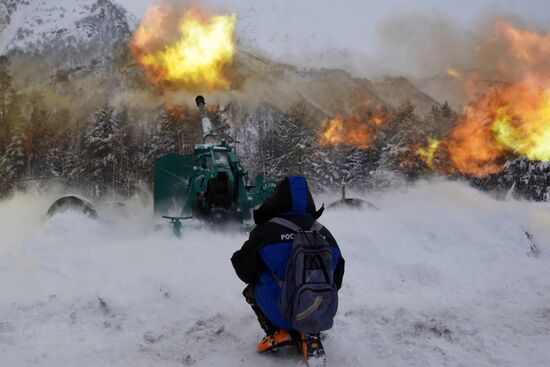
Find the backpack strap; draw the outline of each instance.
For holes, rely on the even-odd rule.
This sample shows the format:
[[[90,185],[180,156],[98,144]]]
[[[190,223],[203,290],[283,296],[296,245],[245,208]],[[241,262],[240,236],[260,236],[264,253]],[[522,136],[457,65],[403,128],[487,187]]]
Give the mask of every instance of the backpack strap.
[[[275,217],[270,220],[270,222],[271,222],[281,225],[296,232],[302,231],[303,229],[294,223],[289,220],[279,217]],[[316,221],[314,221],[314,222],[309,230],[310,231],[316,232],[320,232],[324,227],[323,225]]]
[[[311,225],[310,231],[316,232],[320,232],[324,227],[322,224],[317,221],[315,221],[312,226]]]
[[[275,217],[270,220],[270,222],[271,222],[281,225],[296,232],[302,231],[302,228],[297,225],[294,223],[286,219],[278,217]]]

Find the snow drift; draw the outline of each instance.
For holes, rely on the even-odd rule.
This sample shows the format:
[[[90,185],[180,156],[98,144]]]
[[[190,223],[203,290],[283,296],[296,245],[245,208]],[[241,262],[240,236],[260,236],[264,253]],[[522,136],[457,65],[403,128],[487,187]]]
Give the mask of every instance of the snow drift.
[[[245,239],[247,234],[190,230],[180,240],[171,237],[169,229],[154,229],[150,208],[134,201],[125,212],[104,213],[98,221],[68,212],[46,220],[44,214],[52,200],[46,195],[26,194],[0,204],[0,297],[0,361],[2,366],[185,366],[264,366],[301,365],[300,357],[284,350],[275,356],[255,354],[255,346],[262,334],[252,312],[240,294],[243,286],[233,273],[229,258]],[[368,197],[381,211],[341,209],[327,212],[322,219],[340,243],[347,265],[336,324],[325,339],[329,364],[336,366],[548,366],[548,342],[550,335],[550,213],[548,204],[495,200],[462,184],[434,181],[389,192],[372,194]],[[531,250],[533,240],[538,248],[538,253]]]

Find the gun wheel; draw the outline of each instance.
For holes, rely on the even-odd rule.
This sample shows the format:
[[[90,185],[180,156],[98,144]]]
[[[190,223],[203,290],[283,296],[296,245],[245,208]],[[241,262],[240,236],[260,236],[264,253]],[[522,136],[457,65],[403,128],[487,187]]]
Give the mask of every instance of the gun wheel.
[[[47,212],[47,216],[51,217],[57,214],[65,212],[69,210],[81,213],[92,218],[98,217],[96,211],[90,202],[77,196],[69,195],[70,196],[65,196],[58,199],[51,205]]]

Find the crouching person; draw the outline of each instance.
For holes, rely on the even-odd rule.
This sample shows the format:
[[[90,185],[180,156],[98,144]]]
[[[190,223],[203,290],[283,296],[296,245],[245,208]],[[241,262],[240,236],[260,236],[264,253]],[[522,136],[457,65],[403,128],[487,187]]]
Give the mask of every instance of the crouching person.
[[[231,260],[238,277],[244,282],[248,284],[243,293],[246,300],[252,307],[266,335],[258,345],[258,352],[274,351],[285,345],[294,345],[303,355],[306,361],[325,361],[326,357],[320,338],[320,332],[331,329],[338,305],[338,291],[342,284],[345,263],[335,240],[329,231],[316,221],[322,213],[323,208],[317,211],[305,178],[291,175],[280,182],[272,196],[266,200],[260,208],[254,211],[254,220],[257,225],[241,249],[234,254]]]

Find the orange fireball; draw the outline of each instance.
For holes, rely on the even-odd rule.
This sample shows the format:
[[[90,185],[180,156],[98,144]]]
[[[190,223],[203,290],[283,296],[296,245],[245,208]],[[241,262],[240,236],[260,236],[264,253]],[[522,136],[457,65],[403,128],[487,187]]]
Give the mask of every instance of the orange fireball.
[[[464,118],[453,131],[448,139],[447,145],[451,161],[460,172],[480,177],[500,171],[502,166],[501,160],[503,155],[503,150],[494,137],[491,128],[492,122],[490,118],[483,113],[479,113],[475,108],[471,107],[463,111]]]
[[[326,146],[339,146],[343,145],[350,146],[355,146],[364,149],[368,149],[372,138],[372,132],[370,126],[361,122],[356,115],[355,115],[348,119],[344,119],[341,117],[335,117],[335,118],[323,121],[323,131],[320,137],[320,144]]]
[[[150,82],[155,85],[168,89],[208,90],[221,89],[229,89],[230,83],[227,74],[228,69],[232,64],[236,49],[234,38],[236,19],[235,15],[210,15],[197,8],[190,8],[182,12],[170,5],[158,5],[150,7],[132,38],[132,52],[139,65],[143,67]]]
[[[346,118],[340,116],[330,119],[323,120],[322,129],[319,139],[320,146],[343,146],[356,147],[362,149],[369,149],[373,139],[380,127],[387,122],[387,115],[382,112],[378,114],[373,114],[363,118],[356,114],[350,116]]]
[[[502,20],[496,23],[494,30],[476,50],[485,59],[497,67],[499,73],[509,82],[496,91],[480,94],[471,81],[480,79],[479,75],[473,74],[468,76],[465,86],[467,91],[471,92],[472,100],[468,106],[463,109],[459,122],[446,141],[450,158],[454,166],[462,173],[478,176],[499,172],[502,168],[502,163],[511,155],[521,156],[536,161],[550,161],[550,98],[545,90],[549,89],[550,61],[550,35],[530,30],[522,30],[515,27],[508,21]]]

